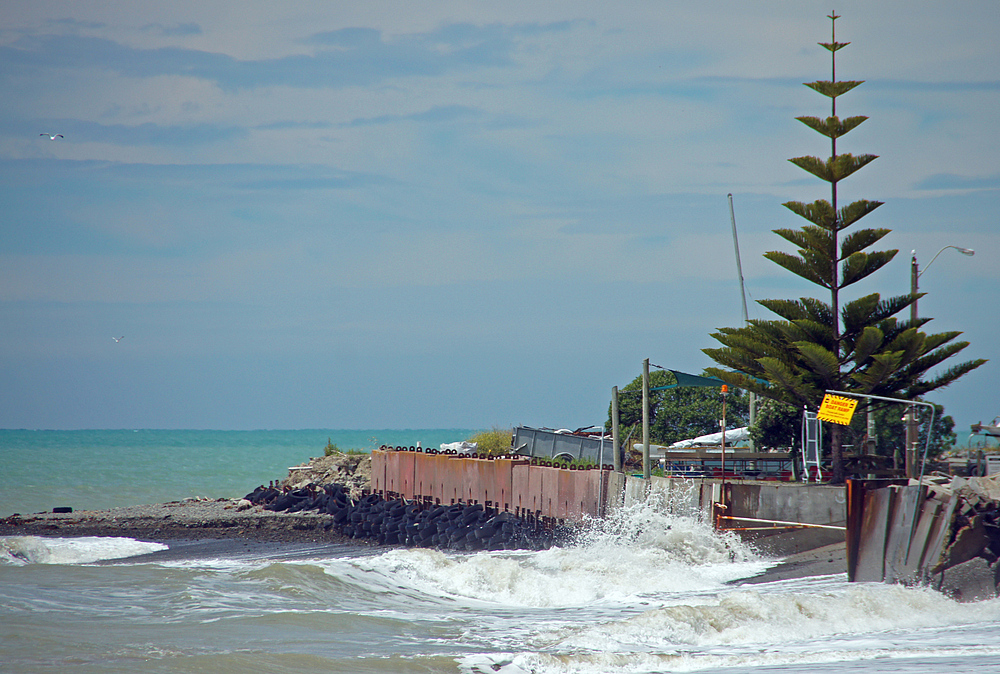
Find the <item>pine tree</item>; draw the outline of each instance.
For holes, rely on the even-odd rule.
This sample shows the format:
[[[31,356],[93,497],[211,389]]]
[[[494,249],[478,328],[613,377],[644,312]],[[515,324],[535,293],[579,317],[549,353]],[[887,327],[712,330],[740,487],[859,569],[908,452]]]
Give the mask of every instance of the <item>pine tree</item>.
[[[754,320],[742,328],[722,328],[712,335],[724,347],[702,350],[724,368],[709,368],[706,372],[734,386],[802,408],[817,409],[827,389],[910,399],[949,384],[986,361],[978,360],[963,363],[925,380],[929,370],[968,346],[968,342],[954,342],[960,331],[928,335],[919,330],[930,319],[898,320],[895,316],[923,295],[911,294],[882,299],[878,292],[842,303],[841,290],[873,274],[893,259],[898,250],[865,252],[891,231],[880,227],[841,234],[883,204],[877,201],[861,200],[840,207],[838,200],[838,183],[877,158],[873,155],[838,154],[837,141],[868,118],[860,115],[841,119],[837,116],[837,99],[863,82],[836,80],[836,52],[849,44],[836,42],[836,13],[829,15],[833,26],[831,43],[818,43],[831,53],[832,79],[805,84],[831,100],[832,114],[825,119],[806,117],[796,118],[831,141],[831,156],[825,160],[811,156],[796,157],[789,161],[830,184],[831,198],[808,203],[788,202],[783,205],[809,222],[798,230],[777,228],[774,232],[798,248],[797,255],[773,250],[764,256],[789,271],[830,291],[830,302],[804,297],[797,300],[762,300],[758,303],[779,316],[780,320]],[[834,424],[831,435],[832,482],[841,483],[845,477],[841,447],[841,426]]]

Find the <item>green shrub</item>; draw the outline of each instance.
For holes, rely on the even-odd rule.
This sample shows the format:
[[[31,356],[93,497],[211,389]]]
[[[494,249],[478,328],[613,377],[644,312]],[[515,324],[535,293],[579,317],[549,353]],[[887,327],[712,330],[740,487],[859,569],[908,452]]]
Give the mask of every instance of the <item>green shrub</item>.
[[[510,453],[512,446],[513,429],[494,427],[493,429],[479,433],[468,439],[467,442],[474,442],[478,444],[477,454],[482,455],[498,456]]]
[[[365,455],[370,454],[370,452],[362,449],[353,448],[345,450],[341,449],[328,438],[328,442],[324,450],[324,456],[330,456],[335,454],[358,455]]]

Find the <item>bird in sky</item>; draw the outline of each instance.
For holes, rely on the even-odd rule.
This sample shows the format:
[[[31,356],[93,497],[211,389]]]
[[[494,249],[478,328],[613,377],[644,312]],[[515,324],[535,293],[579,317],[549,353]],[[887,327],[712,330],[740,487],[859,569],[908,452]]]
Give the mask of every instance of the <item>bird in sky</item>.
[[[41,133],[40,136],[47,136],[50,140],[54,141],[57,138],[63,138],[65,137],[61,134]]]
[[[120,337],[113,337],[113,340],[117,343],[124,339],[126,337],[122,336]]]

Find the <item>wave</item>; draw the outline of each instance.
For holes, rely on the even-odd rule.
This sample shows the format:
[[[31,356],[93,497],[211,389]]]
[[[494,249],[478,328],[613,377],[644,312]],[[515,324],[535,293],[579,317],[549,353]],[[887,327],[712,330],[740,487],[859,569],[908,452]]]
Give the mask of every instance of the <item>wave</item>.
[[[16,565],[35,564],[50,564],[63,565],[86,564],[105,560],[118,559],[168,549],[166,544],[140,541],[130,538],[92,537],[62,538],[53,538],[33,536],[8,536],[0,538],[0,564]]]
[[[836,674],[862,671],[866,674],[896,674],[902,671],[921,672],[929,674],[958,671],[996,671],[1000,663],[1000,648],[974,645],[937,649],[914,649],[903,652],[890,648],[875,648],[858,651],[833,651],[800,653],[764,652],[724,655],[711,654],[598,653],[563,655],[483,654],[460,657],[457,662],[460,674],[655,674],[706,671],[739,674],[755,674],[759,672],[790,672],[805,671]]]
[[[509,606],[544,608],[622,604],[670,593],[717,589],[727,582],[759,573],[773,562],[759,557],[733,534],[721,534],[694,517],[665,514],[649,503],[620,510],[607,519],[588,521],[571,544],[537,552],[517,551],[458,554],[426,549],[396,549],[357,563],[367,570],[430,595]]]
[[[736,667],[738,672],[761,667],[789,668],[818,663],[878,659],[996,658],[1000,653],[994,626],[1000,617],[1000,599],[963,605],[933,590],[892,585],[840,583],[836,592],[830,589],[834,584],[819,579],[815,588],[800,582],[796,589],[738,590],[718,594],[702,603],[684,601],[613,620],[577,625],[570,623],[535,633],[524,646],[524,652],[484,654],[458,659],[462,672],[610,673],[617,672],[688,671]]]

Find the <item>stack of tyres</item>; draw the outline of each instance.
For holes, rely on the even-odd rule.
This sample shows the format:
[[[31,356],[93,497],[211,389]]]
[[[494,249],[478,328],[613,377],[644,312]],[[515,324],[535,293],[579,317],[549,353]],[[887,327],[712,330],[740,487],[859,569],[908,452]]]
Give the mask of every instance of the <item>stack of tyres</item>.
[[[559,539],[559,534],[542,527],[536,522],[528,523],[507,512],[496,513],[480,504],[437,505],[425,507],[400,499],[387,500],[375,493],[353,502],[343,486],[333,483],[322,486],[312,485],[298,490],[283,492],[273,488],[259,488],[244,498],[271,511],[296,512],[316,511],[331,516],[332,524],[328,526],[351,538],[371,540],[379,544],[439,548],[463,551],[528,549],[546,549]]]

